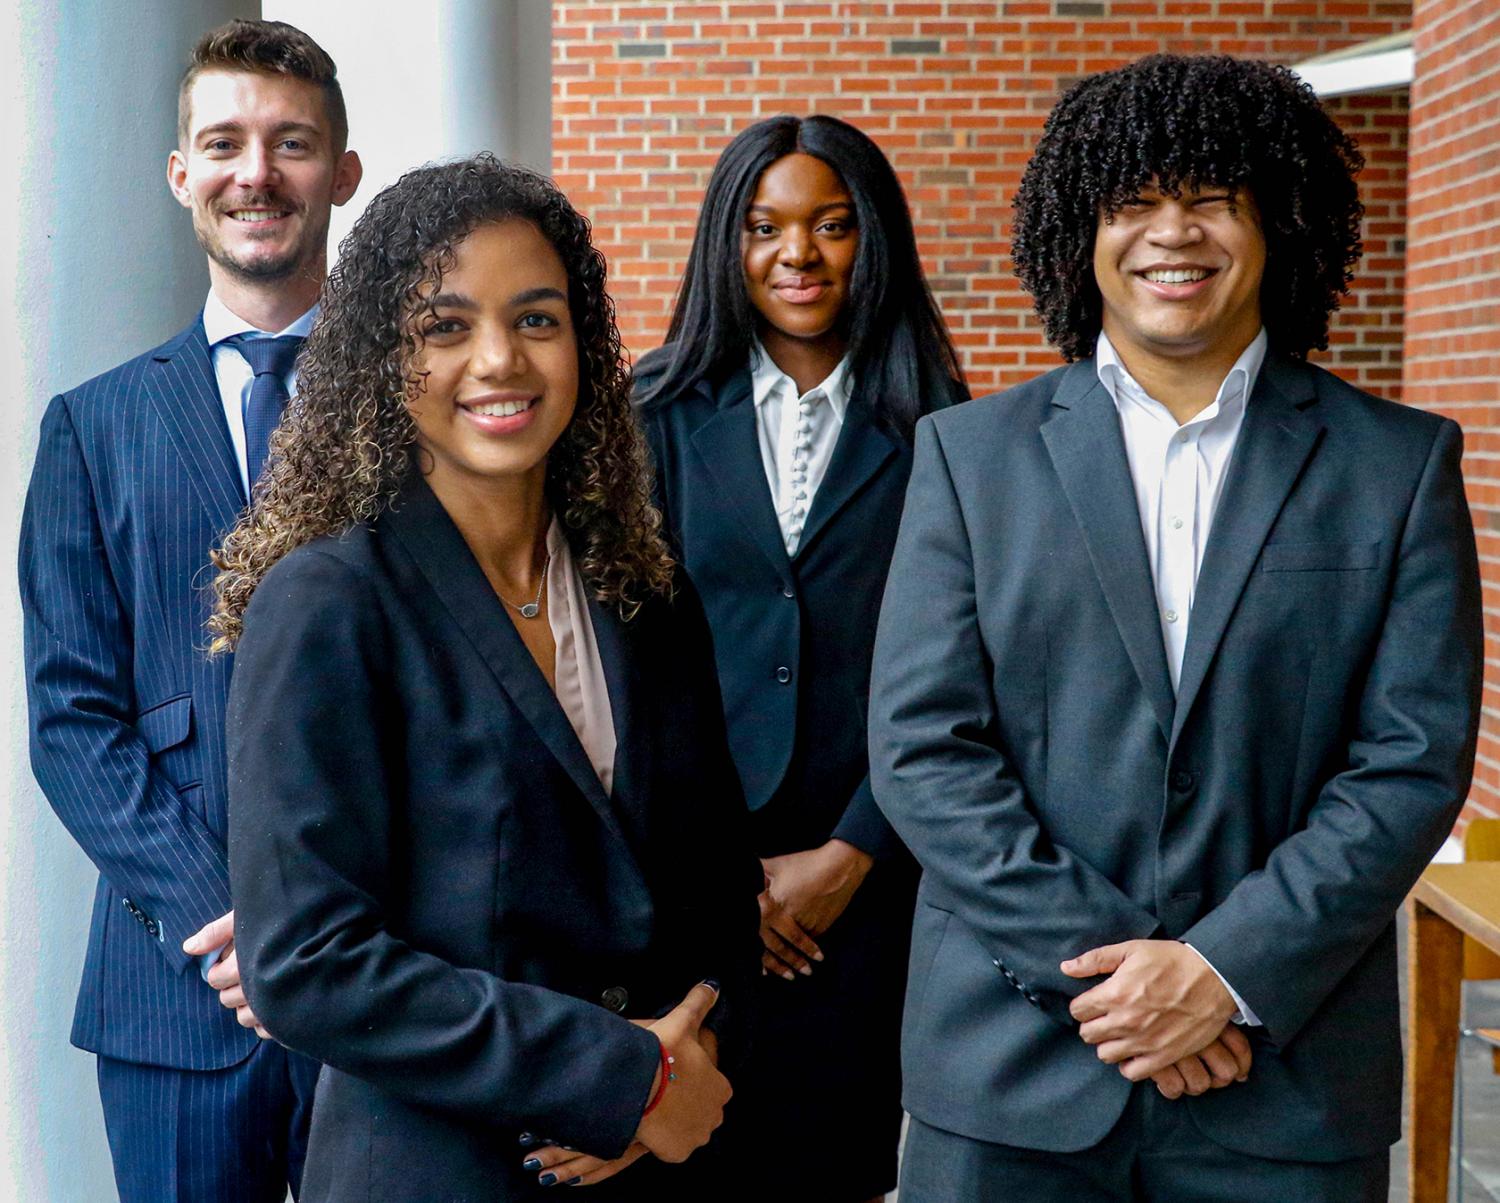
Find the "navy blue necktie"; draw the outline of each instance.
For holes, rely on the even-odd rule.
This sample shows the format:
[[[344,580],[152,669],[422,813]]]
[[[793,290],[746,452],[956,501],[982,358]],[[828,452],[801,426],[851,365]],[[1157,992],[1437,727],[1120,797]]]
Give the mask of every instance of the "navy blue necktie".
[[[289,397],[285,381],[305,340],[301,336],[259,337],[240,335],[229,340],[244,358],[254,373],[254,379],[244,409],[247,473],[252,492],[264,466],[271,434],[280,421]]]

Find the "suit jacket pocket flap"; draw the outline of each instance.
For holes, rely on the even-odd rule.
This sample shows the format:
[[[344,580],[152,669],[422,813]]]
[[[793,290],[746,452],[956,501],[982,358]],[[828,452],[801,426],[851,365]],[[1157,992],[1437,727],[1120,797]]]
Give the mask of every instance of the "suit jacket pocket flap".
[[[1265,572],[1286,571],[1342,571],[1371,569],[1377,566],[1380,547],[1380,541],[1365,543],[1310,542],[1306,543],[1269,543],[1262,549],[1261,570]]]
[[[182,695],[155,706],[139,715],[136,722],[136,728],[151,751],[157,753],[181,743],[187,739],[191,731],[192,700],[190,695]]]

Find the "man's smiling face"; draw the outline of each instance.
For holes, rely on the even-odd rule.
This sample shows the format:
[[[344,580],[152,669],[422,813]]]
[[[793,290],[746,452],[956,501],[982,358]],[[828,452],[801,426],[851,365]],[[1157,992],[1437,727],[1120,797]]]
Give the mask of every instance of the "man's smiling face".
[[[1180,197],[1162,193],[1152,180],[1115,212],[1099,216],[1092,265],[1103,302],[1103,328],[1114,346],[1164,358],[1190,358],[1228,345],[1247,346],[1261,326],[1260,289],[1266,263],[1266,245],[1255,200],[1247,189],[1206,186],[1182,189]]]
[[[347,201],[358,181],[357,158],[335,145],[323,93],[317,85],[285,75],[209,69],[192,81],[187,138],[169,159],[169,182],[178,201],[191,210],[197,239],[216,267],[243,281],[275,281],[305,272],[321,280],[331,205]]]

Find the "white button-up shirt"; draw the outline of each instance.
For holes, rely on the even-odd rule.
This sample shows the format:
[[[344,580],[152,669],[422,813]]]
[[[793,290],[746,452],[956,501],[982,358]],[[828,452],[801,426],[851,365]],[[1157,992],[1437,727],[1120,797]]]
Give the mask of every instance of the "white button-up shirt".
[[[1102,330],[1096,343],[1095,370],[1116,406],[1145,540],[1173,690],[1178,687],[1196,585],[1213,519],[1250,398],[1265,358],[1268,341],[1263,327],[1227,373],[1212,403],[1188,422],[1180,425],[1165,406],[1148,395],[1130,375]],[[1203,957],[1230,994],[1238,1010],[1233,1021],[1256,1025],[1260,1022],[1234,987]]]
[[[847,355],[817,387],[800,394],[794,381],[776,365],[757,340],[751,351],[752,394],[756,412],[758,441],[769,487],[788,555],[795,555],[815,495],[827,471],[844,421],[852,387]]]
[[[1187,423],[1180,425],[1165,406],[1148,395],[1129,373],[1102,331],[1096,347],[1096,371],[1117,409],[1158,603],[1158,613],[1174,691],[1179,681],[1196,584],[1212,523],[1247,406],[1267,350],[1267,337],[1263,328],[1234,364],[1220,386],[1214,401]]]
[[[243,354],[226,340],[240,334],[251,333],[267,337],[308,335],[318,311],[317,304],[283,330],[274,332],[263,331],[232,313],[211,290],[204,305],[203,321],[217,385],[245,496],[249,496],[249,488],[244,411],[255,376]],[[285,380],[289,396],[295,395],[295,368]]]

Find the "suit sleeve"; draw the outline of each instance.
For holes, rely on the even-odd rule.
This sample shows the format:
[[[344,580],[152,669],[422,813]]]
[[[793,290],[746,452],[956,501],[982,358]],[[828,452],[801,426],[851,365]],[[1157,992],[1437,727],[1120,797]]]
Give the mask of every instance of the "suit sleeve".
[[[28,690],[31,761],[35,777],[62,822],[109,883],[149,921],[142,929],[178,973],[196,962],[181,950],[181,941],[230,908],[227,860],[222,844],[153,765],[149,748],[135,727],[132,629],[108,562],[90,473],[65,401],[58,396],[47,409],[22,521],[19,566]]]
[[[387,755],[403,745],[403,719],[387,676],[391,643],[373,586],[357,569],[321,551],[304,552],[286,558],[263,581],[249,606],[237,658],[229,710],[230,860],[236,907],[236,938],[247,997],[266,1027],[282,1042],[405,1101],[477,1122],[520,1127],[606,1158],[623,1153],[637,1128],[660,1059],[657,1038],[602,1008],[540,986],[510,981],[414,947],[388,926],[382,905],[401,839],[401,774],[387,768]]]
[[[1304,827],[1272,850],[1264,867],[1243,879],[1215,909],[1183,935],[1251,1004],[1272,1039],[1282,1046],[1292,1039],[1383,929],[1449,832],[1470,786],[1477,736],[1483,657],[1480,587],[1475,543],[1461,476],[1462,436],[1456,424],[1445,420],[1434,441],[1400,537],[1394,577],[1384,621],[1358,704],[1355,731],[1344,767],[1323,786]]]
[[[937,431],[929,419],[917,426],[913,471],[878,628],[872,676],[870,716],[870,760],[874,798],[924,869],[924,892],[939,891],[991,956],[999,973],[1058,1023],[1074,1027],[1067,1004],[1090,985],[1062,975],[1060,962],[1086,948],[1154,934],[1158,921],[1087,863],[1050,840],[1031,807],[1024,787],[999,742],[989,660],[979,625],[973,555],[963,512]]]

